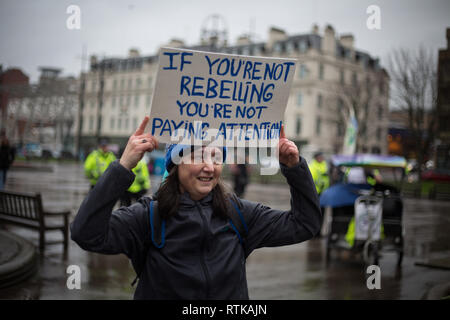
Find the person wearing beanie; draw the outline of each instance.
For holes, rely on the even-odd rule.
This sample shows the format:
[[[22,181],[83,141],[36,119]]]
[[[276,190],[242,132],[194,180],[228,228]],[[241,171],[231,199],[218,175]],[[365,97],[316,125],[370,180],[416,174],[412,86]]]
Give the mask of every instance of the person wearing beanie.
[[[165,164],[168,174],[153,198],[143,197],[134,205],[113,210],[118,197],[132,184],[134,177],[132,170],[144,155],[158,147],[157,139],[144,131],[150,118],[146,117],[136,132],[131,136],[120,160],[113,162],[83,202],[70,228],[72,240],[85,250],[106,254],[124,254],[130,259],[139,279],[134,295],[134,299],[249,299],[246,275],[246,260],[254,250],[263,247],[274,247],[295,244],[311,239],[319,232],[322,218],[317,193],[306,162],[300,155],[296,145],[285,137],[282,126],[278,145],[280,168],[290,187],[291,197],[291,209],[284,211],[268,207],[262,204],[238,198],[224,186],[221,180],[222,167],[226,156],[226,148],[205,146],[168,145]]]

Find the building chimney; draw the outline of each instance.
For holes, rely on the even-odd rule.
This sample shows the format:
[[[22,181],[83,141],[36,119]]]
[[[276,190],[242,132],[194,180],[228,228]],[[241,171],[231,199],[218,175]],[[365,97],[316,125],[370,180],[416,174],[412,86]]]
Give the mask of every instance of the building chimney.
[[[98,60],[97,61],[97,56],[95,55],[91,55],[90,58],[90,68],[92,69],[93,66],[97,64]]]
[[[287,35],[285,31],[281,29],[273,27],[271,27],[269,31],[269,39],[267,45],[268,43],[268,49],[271,50],[276,42],[285,40],[287,39]]]
[[[353,50],[354,48],[354,37],[352,34],[348,34],[346,35],[342,35],[340,38],[340,42],[342,46],[348,49]]]
[[[312,27],[312,34],[316,34],[315,35],[319,34],[319,28],[317,24],[314,24]]]
[[[251,44],[251,41],[249,36],[247,35],[241,35],[237,40],[237,45],[247,45]]]
[[[181,48],[185,46],[185,44],[183,40],[177,39],[173,38],[175,39],[171,39],[169,43],[165,46],[169,47],[176,48]]]
[[[336,49],[336,43],[335,32],[332,26],[328,24],[326,28],[325,28],[322,46],[322,49],[326,54],[335,55]]]
[[[134,48],[130,48],[128,53],[128,57],[131,58],[136,58],[140,56],[139,51],[138,49]]]

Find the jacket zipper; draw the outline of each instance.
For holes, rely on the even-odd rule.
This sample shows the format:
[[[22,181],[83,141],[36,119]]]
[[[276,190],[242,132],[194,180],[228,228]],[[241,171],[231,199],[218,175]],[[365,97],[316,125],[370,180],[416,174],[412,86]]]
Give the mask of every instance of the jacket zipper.
[[[203,271],[205,276],[206,282],[206,298],[210,297],[209,296],[210,286],[210,276],[206,266],[205,257],[205,247],[207,235],[207,222],[205,217],[199,204],[197,202],[196,205],[200,213],[203,222],[204,236],[202,244],[202,255],[200,260]]]

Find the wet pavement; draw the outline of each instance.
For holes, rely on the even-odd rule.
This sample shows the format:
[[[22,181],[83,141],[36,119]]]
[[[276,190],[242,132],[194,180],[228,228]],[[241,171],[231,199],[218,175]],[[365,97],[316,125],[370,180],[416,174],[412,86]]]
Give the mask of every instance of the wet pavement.
[[[450,258],[450,202],[422,200],[405,198],[403,220],[405,231],[405,254],[401,268],[396,268],[397,254],[388,252],[380,258],[381,280],[381,289],[368,290],[366,283],[367,274],[360,257],[351,256],[347,252],[333,253],[330,265],[325,262],[326,241],[322,238],[316,238],[300,244],[285,247],[257,249],[247,260],[247,275],[250,299],[421,299],[428,290],[436,285],[450,282],[450,270],[425,267],[415,264],[435,258]],[[136,275],[125,255],[101,255],[83,251],[71,240],[67,257],[63,255],[62,245],[48,245],[39,263],[40,269],[35,275],[21,284],[7,289],[0,290],[0,299],[132,299],[133,289],[130,284]],[[45,209],[51,210],[72,209],[71,221],[90,187],[84,176],[81,164],[46,164],[39,170],[34,170],[24,166],[9,171],[6,189],[24,192],[41,192]],[[289,209],[289,190],[287,186],[253,184],[248,187],[246,198],[253,201],[258,201],[275,208]],[[69,265],[78,265],[81,270],[81,289],[68,290],[66,283],[69,275],[66,271]],[[38,244],[38,233],[19,227],[7,226],[6,229]],[[152,193],[158,185],[160,177],[152,177]],[[61,233],[55,232],[54,234],[48,233],[49,238],[59,238]]]

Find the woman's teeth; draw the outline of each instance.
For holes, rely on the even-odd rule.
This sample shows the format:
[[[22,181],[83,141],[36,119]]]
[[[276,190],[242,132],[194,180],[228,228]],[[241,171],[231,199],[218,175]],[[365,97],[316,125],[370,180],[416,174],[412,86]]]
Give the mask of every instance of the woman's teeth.
[[[201,181],[207,182],[212,180],[212,177],[208,178],[201,177],[197,178]]]

